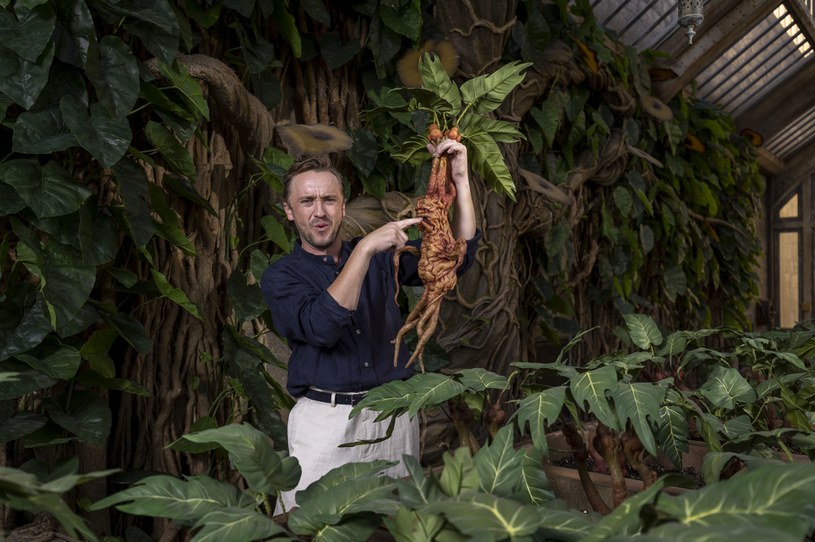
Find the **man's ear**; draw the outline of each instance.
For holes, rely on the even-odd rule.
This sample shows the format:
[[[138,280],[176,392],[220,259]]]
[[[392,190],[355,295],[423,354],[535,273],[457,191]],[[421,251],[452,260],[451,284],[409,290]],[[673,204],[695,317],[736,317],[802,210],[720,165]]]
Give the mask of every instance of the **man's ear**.
[[[294,221],[294,217],[291,209],[286,202],[283,202],[283,208],[289,221]]]

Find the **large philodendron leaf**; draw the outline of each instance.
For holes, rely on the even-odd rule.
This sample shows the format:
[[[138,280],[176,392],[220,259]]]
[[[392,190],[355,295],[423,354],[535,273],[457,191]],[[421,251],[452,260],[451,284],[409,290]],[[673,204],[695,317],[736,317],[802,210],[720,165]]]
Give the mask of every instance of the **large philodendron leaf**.
[[[105,441],[110,433],[112,418],[112,414],[107,402],[94,393],[83,391],[75,391],[69,396],[64,397],[61,401],[70,402],[66,407],[62,403],[52,399],[44,400],[45,407],[52,420],[60,426],[85,441],[99,444]]]
[[[30,351],[16,356],[17,359],[26,363],[31,367],[40,371],[52,378],[63,380],[68,380],[75,376],[81,362],[81,358],[78,351],[70,345],[58,344],[49,344],[45,343]]]
[[[296,486],[301,474],[299,464],[295,458],[287,456],[285,452],[276,451],[270,438],[248,424],[231,424],[224,426],[182,436],[180,440],[184,440],[196,443],[204,443],[217,444],[227,450],[232,464],[243,476],[252,490],[271,496],[280,490],[290,490]]]
[[[408,411],[413,417],[423,408],[444,404],[449,399],[465,392],[467,388],[450,377],[439,373],[419,373],[405,381],[393,381],[377,387],[368,392],[363,400],[352,409],[351,416],[355,415],[364,408],[382,412],[376,419],[381,421],[394,413]]]
[[[150,120],[145,128],[144,132],[150,142],[163,157],[165,160],[169,169],[193,182],[196,177],[196,171],[194,162],[189,152],[164,125]]]
[[[256,502],[250,496],[239,491],[236,487],[205,476],[194,477],[184,480],[164,475],[147,477],[129,488],[104,498],[90,506],[90,510],[99,510],[115,505],[117,509],[130,514],[167,518],[190,525],[209,513],[231,507],[253,510]]]
[[[296,500],[299,507],[289,515],[289,527],[294,533],[314,536],[314,540],[367,540],[382,520],[374,514],[389,515],[395,513],[399,505],[393,495],[395,484],[391,478],[378,474],[395,463],[377,460],[365,463],[350,463],[334,469],[330,471],[303,491],[297,493]]]
[[[74,513],[60,495],[80,484],[90,480],[104,477],[116,472],[115,470],[99,471],[81,475],[72,473],[56,478],[44,483],[34,474],[18,469],[0,466],[0,503],[8,504],[13,509],[22,510],[33,513],[46,512],[56,518],[69,536],[78,539],[80,534],[87,540],[95,541],[98,539],[82,518]]]
[[[81,146],[95,157],[105,168],[113,167],[124,155],[133,138],[128,120],[125,115],[113,114],[99,103],[91,104],[89,112],[86,105],[77,97],[68,94],[60,102],[60,109],[64,121],[74,135]]]
[[[466,141],[472,169],[480,175],[497,191],[505,194],[514,200],[516,187],[499,147],[494,138],[482,130],[468,132],[462,136]]]
[[[98,44],[98,48],[94,45],[90,48],[86,68],[86,72],[93,85],[99,100],[105,107],[111,116],[115,118],[126,118],[138,98],[140,81],[138,63],[129,46],[116,36],[109,35],[104,37]]]
[[[605,516],[592,528],[587,536],[581,538],[581,542],[603,542],[608,540],[611,535],[633,535],[639,533],[641,529],[640,511],[643,507],[652,503],[662,490],[665,485],[665,478],[660,478],[648,488],[629,497],[622,502],[609,514]]]
[[[653,456],[657,456],[657,448],[649,417],[655,422],[659,421],[659,412],[666,392],[666,388],[650,382],[631,383],[619,382],[614,400],[621,427],[625,427],[627,422],[629,421],[646,450]]]
[[[232,540],[236,541],[249,540],[265,540],[269,537],[287,533],[283,527],[270,518],[256,511],[243,508],[231,507],[227,507],[210,512],[202,517],[193,527],[200,528],[190,542],[220,542]],[[297,539],[288,537],[289,541]],[[282,540],[278,536],[275,540]]]
[[[5,298],[0,305],[0,362],[16,354],[28,351],[38,345],[52,331],[46,302],[32,284],[20,284],[5,293]]]
[[[492,442],[483,446],[474,457],[475,464],[478,472],[482,491],[490,494],[507,497],[512,496],[522,474],[524,451],[514,449],[513,432],[514,428],[510,425],[504,425],[497,432]]]
[[[459,369],[455,374],[459,376],[459,381],[471,391],[476,392],[480,392],[491,389],[505,390],[508,384],[508,378],[482,368]]]
[[[65,216],[76,212],[91,193],[87,188],[75,182],[63,168],[54,162],[50,162],[43,166],[33,160],[12,160],[7,162],[0,163],[0,181],[12,187],[38,218]]]
[[[50,43],[36,61],[28,61],[19,57],[16,53],[0,44],[0,91],[20,105],[27,109],[31,108],[48,82],[49,71],[53,61],[55,46]]]
[[[688,440],[689,432],[688,418],[681,407],[674,405],[666,405],[661,408],[659,413],[660,419],[657,437],[660,447],[666,454],[673,464],[677,466],[681,465],[683,453],[687,452],[689,448]]]
[[[596,416],[599,421],[612,429],[619,430],[620,426],[617,416],[613,410],[606,394],[616,392],[618,383],[617,374],[613,366],[605,366],[580,373],[571,378],[569,385],[577,407]],[[584,404],[588,402],[588,409]]]
[[[529,538],[543,526],[561,536],[567,535],[569,539],[576,539],[590,530],[591,522],[582,512],[567,510],[553,510],[530,505],[526,505],[514,500],[481,493],[468,493],[453,500],[436,503],[433,510],[440,513],[462,533],[471,538],[476,537],[481,540],[517,540]]]
[[[420,58],[419,67],[424,89],[428,90],[441,100],[441,105],[438,101],[434,100],[434,111],[438,113],[444,112],[456,116],[461,111],[461,96],[458,88],[446,72],[439,58],[435,55],[425,54]]]
[[[635,345],[644,350],[659,346],[663,341],[663,337],[655,322],[648,315],[634,314],[625,314],[624,318],[631,340]]]
[[[78,145],[77,139],[70,131],[63,121],[61,111],[57,105],[35,111],[27,111],[20,114],[14,125],[14,132],[12,138],[14,151],[26,154],[45,154],[64,150],[70,147]]]
[[[14,12],[0,9],[0,44],[12,50],[23,59],[29,62],[35,62],[51,41],[56,21],[56,16],[50,3],[41,3],[37,6],[27,7],[24,3],[18,2],[15,6]]]
[[[524,395],[515,414],[518,426],[522,433],[525,431],[526,424],[529,423],[529,430],[534,446],[544,454],[548,451],[546,436],[547,429],[559,416],[564,404],[566,390],[565,386],[557,386],[543,391]]]
[[[736,368],[717,366],[713,370],[699,391],[716,408],[725,408],[731,410],[738,404],[746,404],[755,401],[756,397],[755,391],[746,379],[741,375]]]
[[[14,399],[38,390],[48,388],[54,385],[57,381],[51,378],[39,371],[32,369],[24,363],[14,360],[5,360],[0,363],[0,373],[13,373],[14,376],[5,380],[0,388],[0,400],[7,400]]]
[[[34,432],[43,427],[47,423],[48,418],[41,414],[30,411],[21,411],[9,419],[6,419],[0,427],[0,443],[4,443],[16,440]],[[16,380],[5,381],[2,377],[2,374],[13,375],[13,373],[0,373],[0,384],[6,385],[7,382],[12,382]]]
[[[774,532],[772,540],[803,540],[812,531],[815,496],[815,464],[788,464],[767,462],[756,466],[729,479],[677,496],[663,496],[657,503],[658,512],[674,519],[652,529],[649,534],[670,536],[675,540],[686,529],[694,530],[697,535],[703,527],[708,534],[721,533],[716,539],[729,539],[732,535],[732,528],[737,525],[748,525],[755,529],[758,537],[753,537],[748,530],[740,540],[766,540],[765,533]]]
[[[544,506],[556,497],[542,466],[545,460],[545,454],[533,447],[525,447],[522,461],[521,476],[515,492],[515,497],[528,504],[532,504],[540,506]]]
[[[514,61],[503,66],[491,74],[478,76],[467,81],[461,85],[461,93],[463,101],[471,108],[473,113],[480,115],[484,115],[493,111],[501,105],[512,90],[523,81],[525,76],[522,72],[533,64]]]

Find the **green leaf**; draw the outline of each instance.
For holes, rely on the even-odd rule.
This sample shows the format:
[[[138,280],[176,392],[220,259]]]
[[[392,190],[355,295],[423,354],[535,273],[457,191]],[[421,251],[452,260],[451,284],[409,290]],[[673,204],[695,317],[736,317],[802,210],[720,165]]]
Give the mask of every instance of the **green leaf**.
[[[461,95],[464,102],[469,105],[473,113],[481,115],[491,112],[500,107],[508,95],[516,86],[522,82],[525,76],[521,73],[533,63],[513,61],[502,66],[491,74],[478,76],[468,80],[461,85]]]
[[[52,378],[63,380],[68,380],[75,376],[81,362],[81,358],[78,351],[73,347],[66,345],[44,344],[26,354],[17,354],[16,358],[24,362],[33,368],[42,372]]]
[[[229,540],[259,540],[286,532],[283,527],[270,518],[256,511],[243,508],[231,507],[226,507],[222,509],[211,511],[198,520],[193,528],[200,528],[190,542],[221,542]]]
[[[507,539],[520,540],[531,536],[547,521],[550,511],[530,505],[524,505],[517,501],[493,495],[478,493],[468,493],[455,499],[434,504],[434,512],[443,514],[448,521],[466,536],[477,537],[481,540],[502,540]]]
[[[114,167],[115,178],[119,188],[119,192],[124,202],[124,210],[128,225],[130,235],[137,247],[142,247],[151,239],[155,232],[155,227],[151,215],[151,209],[149,205],[148,181],[143,169],[131,160],[121,160]]]
[[[426,53],[420,58],[419,65],[419,70],[424,88],[434,93],[445,104],[444,107],[436,107],[436,112],[448,112],[453,115],[458,115],[461,109],[461,96],[458,88],[446,72],[443,67],[440,60],[437,56]]]
[[[19,439],[38,430],[46,424],[48,420],[47,416],[31,411],[21,411],[3,423],[0,427],[0,443],[5,443]],[[5,385],[6,381],[0,381]]]
[[[91,193],[87,188],[74,182],[70,175],[55,162],[49,162],[44,167],[32,160],[13,160],[6,162],[0,163],[0,180],[14,188],[38,218],[63,216],[76,212]]]
[[[606,395],[607,392],[613,392],[617,390],[617,375],[613,366],[605,366],[578,374],[570,379],[570,389],[578,407],[596,416],[599,421],[614,430],[620,430],[620,426],[616,415],[613,411]],[[588,409],[583,405],[588,402]]]
[[[755,391],[737,369],[729,367],[716,366],[700,389],[700,393],[711,402],[715,408],[725,408],[731,410],[738,404],[747,404],[757,400]]]
[[[351,410],[350,417],[354,416],[361,410],[365,408],[380,412],[379,420],[385,419],[394,413],[401,413],[408,409],[412,417],[423,408],[444,404],[449,399],[465,392],[466,387],[448,376],[438,373],[420,373],[405,381],[392,381],[374,388],[368,392],[363,400]]]
[[[508,380],[505,376],[494,373],[483,368],[471,368],[469,369],[463,369],[456,371],[455,375],[460,375],[459,381],[471,391],[476,392],[480,392],[489,389],[494,389],[505,390],[508,384]]]
[[[625,314],[623,317],[625,321],[631,341],[639,348],[646,350],[662,344],[663,338],[662,334],[654,321],[648,315],[634,314]]]
[[[548,450],[546,437],[547,429],[558,417],[563,407],[566,390],[565,386],[557,386],[535,393],[525,395],[521,400],[516,413],[518,426],[522,433],[528,422],[529,431],[535,447],[545,454]]]
[[[674,301],[679,296],[683,296],[687,291],[687,278],[683,270],[678,266],[673,266],[666,269],[663,274],[663,278],[665,285],[665,289],[666,295],[670,301]]]
[[[278,27],[281,34],[289,44],[291,48],[295,58],[300,59],[302,55],[302,42],[295,19],[288,9],[286,0],[274,0],[274,19]]]
[[[660,408],[667,389],[655,383],[646,382],[632,383],[619,382],[614,401],[621,427],[625,427],[629,420],[637,435],[647,451],[653,456],[657,456],[657,448],[652,428],[648,418],[650,417],[658,422]]]
[[[680,407],[673,405],[665,405],[660,408],[660,421],[657,435],[657,439],[661,448],[675,466],[682,465],[682,460],[683,454],[687,452],[689,448],[688,440],[689,432],[689,428],[688,419],[684,411]]]
[[[284,251],[284,253],[290,253],[292,249],[292,244],[286,231],[282,223],[274,217],[270,215],[264,215],[260,220],[262,226],[268,238]]]
[[[259,284],[247,284],[246,278],[238,268],[234,269],[227,282],[227,295],[230,303],[239,322],[244,322],[260,316],[267,308]]]
[[[544,464],[546,454],[538,449],[531,447],[525,447],[522,462],[522,469],[518,487],[516,490],[516,497],[520,497],[523,503],[545,506],[556,498],[542,465]]]
[[[14,124],[13,143],[13,150],[18,153],[31,154],[46,154],[64,150],[79,144],[75,136],[70,131],[63,121],[58,105],[35,111],[28,111],[21,113]]]
[[[66,410],[54,400],[47,400],[46,408],[53,421],[82,440],[98,444],[104,442],[110,432],[112,416],[106,401],[91,392],[74,391],[70,398],[70,404]]]
[[[115,118],[126,118],[138,98],[140,81],[138,63],[129,46],[116,36],[107,35],[99,43],[98,50],[94,51],[95,47],[90,48],[94,54],[89,54],[86,69],[86,73],[93,84],[99,101],[103,104],[110,115]]]
[[[295,488],[301,472],[298,461],[284,452],[275,451],[270,438],[248,424],[230,424],[218,428],[185,435],[179,439],[197,443],[210,443],[219,445],[228,451],[231,463],[245,478],[250,488],[257,492],[272,495],[279,490],[289,490]]]
[[[55,29],[54,39],[59,43],[57,48],[60,60],[77,68],[84,69],[87,58],[87,53],[90,46],[96,42],[97,38],[92,14],[84,0],[67,0],[53,4],[60,24]]]
[[[169,169],[193,182],[196,177],[196,169],[192,158],[188,151],[175,137],[166,127],[154,121],[149,121],[144,131],[149,141],[163,157],[167,163]]]
[[[271,364],[281,367],[285,367],[284,363],[276,359],[265,345],[240,333],[227,326],[221,335],[224,346],[224,358],[227,363],[228,374],[238,378],[244,391],[251,402],[255,422],[262,431],[272,437],[279,446],[285,448],[287,440],[287,429],[280,416],[280,411],[293,407],[293,401],[279,382],[269,376],[264,364]]]
[[[379,16],[386,27],[396,33],[404,36],[408,38],[413,42],[417,42],[420,38],[422,29],[423,20],[420,3],[415,1],[394,3],[384,2],[379,4],[378,12]]]
[[[0,43],[13,51],[23,59],[29,62],[35,62],[49,44],[55,27],[56,17],[51,4],[45,3],[31,9],[27,9],[18,2],[13,12],[5,10],[0,10]]]
[[[191,477],[186,480],[180,480],[164,474],[146,478],[129,488],[104,498],[90,506],[90,511],[99,510],[115,505],[118,510],[131,514],[167,518],[186,523],[195,522],[209,513],[231,507],[253,510],[256,502],[248,495],[241,492],[233,485],[224,483],[205,476]]]
[[[482,132],[470,133],[467,147],[473,171],[480,175],[498,192],[506,195],[514,200],[515,196],[515,187],[514,182],[498,145],[489,134]]]
[[[720,539],[731,538],[734,525],[749,525],[753,529],[765,529],[756,539],[746,535],[746,540],[767,540],[764,536],[770,532],[772,540],[803,540],[812,530],[812,504],[815,500],[815,464],[784,464],[767,462],[731,478],[682,495],[661,497],[657,505],[658,511],[676,520],[653,528],[648,534],[669,536],[671,540],[678,540],[677,534],[684,529],[695,529],[684,540],[699,540],[700,529],[704,527],[706,533],[721,533]]]
[[[613,196],[616,205],[622,216],[625,218],[629,217],[633,208],[633,197],[630,191],[624,186],[619,185],[614,189]]]
[[[524,454],[523,450],[516,450],[513,441],[513,426],[504,424],[497,432],[492,442],[483,446],[474,457],[475,464],[479,473],[481,490],[490,494],[506,497],[514,495],[516,486],[521,478]]]
[[[201,117],[209,121],[210,114],[206,99],[203,95],[200,85],[187,71],[180,63],[175,60],[171,66],[163,63],[159,63],[159,69],[162,75],[168,79],[173,86],[183,97],[187,105],[188,110],[196,117]]]
[[[60,109],[64,121],[76,138],[80,145],[94,156],[105,167],[109,168],[116,164],[124,155],[130,144],[132,136],[128,120],[125,116],[113,116],[103,107],[97,103],[91,105],[89,114],[86,105],[77,97],[69,95],[62,98],[60,102]]]
[[[57,381],[37,370],[31,369],[26,365],[17,361],[7,360],[0,363],[0,373],[14,373],[13,379],[4,381],[2,386],[0,386],[0,400],[5,400],[14,399],[38,390],[48,388],[54,385]]]
[[[660,478],[651,486],[627,498],[621,503],[609,514],[600,519],[585,537],[581,538],[581,542],[603,542],[609,540],[615,535],[627,535],[632,536],[639,533],[641,526],[641,515],[643,508],[654,502],[665,485],[664,478]]]
[[[562,124],[564,111],[563,109],[561,96],[559,92],[552,92],[546,100],[541,104],[540,109],[534,107],[529,111],[532,117],[540,127],[542,131],[549,148],[551,148],[558,130]]]
[[[30,109],[35,103],[48,81],[49,73],[56,48],[51,41],[35,62],[25,60],[9,49],[0,44],[0,91],[26,109]]]
[[[105,378],[111,378],[115,376],[115,366],[113,361],[108,355],[108,351],[119,334],[113,329],[100,329],[95,331],[82,346],[80,350],[81,357],[89,362],[91,368]]]
[[[309,486],[306,490],[297,493],[296,500],[299,507],[289,515],[289,528],[295,533],[301,535],[320,535],[314,539],[325,540],[367,540],[381,521],[377,514],[389,515],[394,513],[399,505],[392,495],[395,485],[389,477],[377,475],[384,469],[395,464],[391,462],[378,460],[362,463],[350,463],[334,469]]]
[[[439,479],[439,488],[445,495],[452,496],[456,496],[469,491],[478,489],[480,486],[480,479],[473,458],[470,454],[469,448],[465,447],[460,447],[455,450],[453,454],[449,452],[444,452],[442,458],[445,466]]]
[[[189,300],[188,296],[181,290],[172,286],[164,275],[164,274],[154,268],[151,268],[151,274],[155,283],[162,295],[177,304],[197,319],[202,320],[200,313],[197,306]]]
[[[320,41],[320,50],[328,68],[331,70],[336,70],[344,65],[359,53],[361,46],[358,39],[351,39],[343,42],[338,32],[333,31],[325,34]]]
[[[120,336],[124,339],[140,354],[145,355],[152,349],[152,342],[147,333],[143,325],[131,315],[126,313],[115,313],[109,316],[105,314],[102,315],[108,324],[118,332]]]

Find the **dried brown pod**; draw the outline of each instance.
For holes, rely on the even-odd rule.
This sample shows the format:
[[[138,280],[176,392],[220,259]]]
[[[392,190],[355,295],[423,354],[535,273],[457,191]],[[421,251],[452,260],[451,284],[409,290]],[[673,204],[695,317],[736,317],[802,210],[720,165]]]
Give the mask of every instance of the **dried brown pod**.
[[[702,141],[697,137],[692,134],[687,134],[684,143],[685,148],[692,151],[702,153],[706,153],[706,147]]]
[[[291,154],[295,156],[324,154],[346,150],[352,146],[352,139],[347,133],[333,126],[324,124],[314,124],[310,125],[300,124],[277,125],[278,133]]]
[[[419,61],[425,53],[433,53],[438,56],[439,60],[448,76],[452,76],[458,68],[460,56],[458,51],[451,42],[444,40],[438,42],[434,40],[427,40],[417,49],[409,49],[396,63],[397,72],[403,85],[407,87],[422,87],[422,81],[419,69]]]
[[[575,39],[575,42],[591,71],[593,73],[597,74],[599,71],[599,65],[598,60],[597,53],[580,40]]]
[[[673,112],[664,102],[652,95],[645,95],[640,97],[640,102],[643,110],[656,119],[664,121],[669,121],[673,119]]]
[[[740,131],[740,135],[746,138],[753,146],[760,147],[763,143],[763,137],[760,133],[753,130],[749,128],[745,128]]]

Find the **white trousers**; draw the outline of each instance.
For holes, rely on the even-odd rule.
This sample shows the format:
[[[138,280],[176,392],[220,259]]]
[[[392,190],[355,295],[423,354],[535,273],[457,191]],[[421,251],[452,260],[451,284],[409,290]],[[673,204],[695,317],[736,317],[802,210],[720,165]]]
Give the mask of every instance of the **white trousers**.
[[[302,490],[331,470],[347,463],[380,460],[399,461],[398,465],[385,470],[383,474],[396,478],[407,476],[407,471],[401,461],[404,454],[420,458],[418,417],[411,420],[406,413],[397,419],[391,437],[379,443],[340,448],[338,445],[363,440],[371,440],[385,436],[390,419],[379,422],[374,421],[379,412],[362,410],[352,419],[347,418],[353,407],[349,405],[331,404],[300,397],[290,412],[287,427],[289,455],[298,458],[302,472],[300,481],[294,490],[282,493],[282,500],[287,512],[296,506],[295,497],[296,492]],[[275,514],[283,513],[279,502]]]

